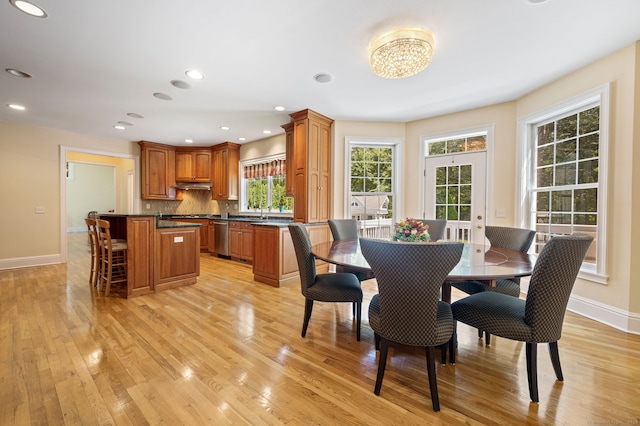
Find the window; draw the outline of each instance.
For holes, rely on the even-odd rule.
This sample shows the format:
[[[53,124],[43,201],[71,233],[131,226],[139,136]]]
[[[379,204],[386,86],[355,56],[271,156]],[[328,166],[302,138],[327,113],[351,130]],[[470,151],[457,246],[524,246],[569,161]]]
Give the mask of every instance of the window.
[[[242,203],[242,211],[271,210],[278,210],[282,212],[291,212],[293,207],[293,200],[289,197],[285,197],[286,179],[286,163],[283,157],[277,157],[267,161],[263,159],[259,162],[254,161],[248,162],[244,162],[241,164],[243,172],[241,201]]]
[[[348,216],[358,220],[361,235],[373,237],[387,237],[391,236],[394,220],[394,204],[397,200],[396,191],[397,183],[395,162],[397,157],[397,144],[376,142],[359,142],[351,141],[347,144],[348,148],[347,158],[349,170],[348,183],[349,187],[347,192],[348,200]]]
[[[526,158],[530,159],[526,169],[529,175],[525,193],[527,210],[523,214],[524,224],[537,231],[534,250],[538,254],[549,239],[556,235],[576,233],[585,233],[594,236],[594,241],[583,263],[582,276],[603,283],[606,267],[604,246],[605,233],[606,197],[607,136],[608,111],[607,104],[608,90],[601,88],[598,92],[529,118],[526,123]]]
[[[487,148],[487,133],[485,132],[481,134],[462,136],[453,138],[437,140],[432,140],[427,143],[429,156],[449,154],[463,152],[486,150]]]

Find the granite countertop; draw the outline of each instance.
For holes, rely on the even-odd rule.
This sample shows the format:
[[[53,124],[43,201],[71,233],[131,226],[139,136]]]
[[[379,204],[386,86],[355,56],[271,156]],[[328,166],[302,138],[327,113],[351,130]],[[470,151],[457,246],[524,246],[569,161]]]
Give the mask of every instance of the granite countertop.
[[[177,221],[171,220],[167,220],[163,219],[157,221],[156,226],[157,229],[175,228],[192,227],[199,227],[203,225],[198,223],[184,222]]]

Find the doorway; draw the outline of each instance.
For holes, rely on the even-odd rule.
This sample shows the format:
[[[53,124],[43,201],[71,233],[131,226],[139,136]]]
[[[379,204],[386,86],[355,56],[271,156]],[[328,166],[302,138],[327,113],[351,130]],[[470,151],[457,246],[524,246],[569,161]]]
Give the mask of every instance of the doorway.
[[[429,156],[425,157],[425,204],[424,209],[426,218],[447,219],[447,228],[445,234],[447,240],[470,242],[483,242],[486,212],[486,151],[475,151],[458,154]]]

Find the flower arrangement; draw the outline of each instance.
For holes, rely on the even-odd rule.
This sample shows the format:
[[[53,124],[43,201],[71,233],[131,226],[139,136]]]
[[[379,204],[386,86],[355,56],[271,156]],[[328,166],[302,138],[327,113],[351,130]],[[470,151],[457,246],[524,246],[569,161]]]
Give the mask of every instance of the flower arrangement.
[[[393,240],[395,241],[416,242],[426,242],[430,240],[430,236],[427,230],[430,227],[418,220],[408,218],[395,225]]]

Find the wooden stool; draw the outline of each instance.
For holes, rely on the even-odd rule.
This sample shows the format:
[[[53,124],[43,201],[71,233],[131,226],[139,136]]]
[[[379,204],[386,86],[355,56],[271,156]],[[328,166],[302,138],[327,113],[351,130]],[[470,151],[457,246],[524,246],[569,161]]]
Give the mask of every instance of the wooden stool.
[[[98,237],[101,254],[101,275],[99,281],[99,289],[104,288],[105,296],[109,296],[111,285],[115,283],[127,283],[127,243],[113,240],[111,239],[110,230],[110,223],[105,220],[97,219],[96,221],[98,232]]]
[[[88,217],[84,219],[88,229],[89,238],[89,242],[91,250],[91,261],[90,278],[89,283],[96,287],[98,284],[99,271],[101,267],[100,260],[100,248],[98,238],[98,234],[96,226],[96,220]]]

